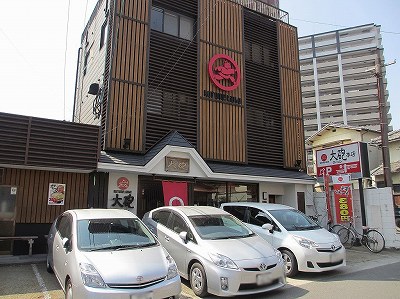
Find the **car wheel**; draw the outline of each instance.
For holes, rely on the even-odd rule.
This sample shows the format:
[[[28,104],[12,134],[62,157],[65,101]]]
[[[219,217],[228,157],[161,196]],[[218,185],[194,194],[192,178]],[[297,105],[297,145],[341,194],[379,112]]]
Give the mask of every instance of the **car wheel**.
[[[207,289],[207,280],[205,271],[203,267],[200,263],[194,263],[191,268],[190,271],[190,284],[193,291],[197,296],[202,297],[206,296],[208,294]]]
[[[66,284],[65,291],[65,299],[73,299],[73,295],[72,284],[70,280],[71,279],[68,279]]]
[[[46,269],[48,273],[53,273],[53,269],[52,268],[49,261],[49,257],[47,254],[46,263]]]
[[[298,266],[297,261],[294,255],[291,251],[287,250],[282,250],[281,253],[282,253],[282,257],[284,261],[285,267],[285,272],[287,277],[291,277],[295,276],[298,272]]]
[[[400,229],[400,217],[396,218],[395,219],[395,223],[397,228]]]

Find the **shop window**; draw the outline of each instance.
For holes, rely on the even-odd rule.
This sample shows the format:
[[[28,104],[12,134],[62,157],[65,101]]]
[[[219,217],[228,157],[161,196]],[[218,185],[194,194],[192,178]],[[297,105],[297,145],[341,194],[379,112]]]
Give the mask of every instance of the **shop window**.
[[[258,201],[258,184],[243,184],[227,182],[198,182],[194,187],[194,205],[206,205],[220,207],[221,203],[229,202],[254,201],[254,202]]]

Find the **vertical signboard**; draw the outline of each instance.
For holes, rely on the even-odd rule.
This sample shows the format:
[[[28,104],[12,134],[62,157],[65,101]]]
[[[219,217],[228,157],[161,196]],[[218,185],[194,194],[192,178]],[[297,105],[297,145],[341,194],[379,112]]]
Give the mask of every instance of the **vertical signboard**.
[[[316,151],[316,155],[317,177],[322,178],[326,175],[331,175],[350,174],[353,179],[365,177],[369,176],[368,164],[367,166],[364,161],[368,161],[368,153],[366,144],[358,142],[322,149]]]
[[[136,215],[137,213],[137,185],[138,179],[136,175],[127,174],[123,173],[110,173],[109,180],[109,185],[108,204],[108,208],[121,209],[125,209],[130,211]]]
[[[333,187],[334,195],[335,206],[336,222],[339,223],[349,222],[353,216],[352,193],[352,186],[350,182],[350,175],[339,175],[337,176],[332,176]]]

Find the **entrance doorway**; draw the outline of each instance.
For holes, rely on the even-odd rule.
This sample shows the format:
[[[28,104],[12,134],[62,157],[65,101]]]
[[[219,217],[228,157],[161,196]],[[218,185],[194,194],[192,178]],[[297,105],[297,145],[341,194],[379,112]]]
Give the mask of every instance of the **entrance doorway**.
[[[5,237],[14,236],[15,223],[16,211],[16,201],[17,187],[9,186],[0,186],[0,228],[1,226],[0,235],[1,237]],[[0,244],[0,254],[10,254],[12,251],[12,241],[2,241]]]

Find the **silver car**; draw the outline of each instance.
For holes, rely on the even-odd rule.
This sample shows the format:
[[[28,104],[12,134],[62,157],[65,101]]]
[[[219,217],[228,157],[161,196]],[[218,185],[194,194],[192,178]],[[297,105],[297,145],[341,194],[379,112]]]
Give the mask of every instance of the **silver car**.
[[[206,206],[178,206],[174,207],[168,206],[155,209],[145,214],[143,220],[153,233],[157,235],[159,240],[176,261],[179,273],[182,277],[189,280],[193,292],[198,296],[202,297],[209,293],[219,296],[245,295],[264,292],[283,287],[287,281],[284,272],[284,264],[280,252],[274,249],[269,243],[246,227],[242,222],[228,213],[218,208]]]
[[[48,236],[47,271],[53,272],[65,293],[65,298],[104,298],[151,299],[173,297],[178,298],[181,291],[181,283],[175,262],[139,218],[129,211],[116,209],[78,209],[65,211],[53,223]]]
[[[294,277],[299,271],[308,272],[319,272],[328,271],[340,268],[346,266],[346,252],[337,235],[330,232],[323,228],[301,212],[291,207],[285,205],[268,203],[246,202],[233,202],[231,203],[222,203],[221,208],[235,216],[246,224],[250,228],[282,252],[283,258],[285,261],[285,269],[287,277]]]

